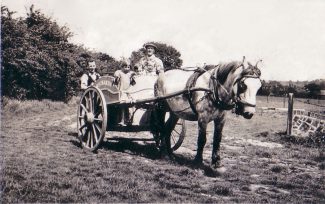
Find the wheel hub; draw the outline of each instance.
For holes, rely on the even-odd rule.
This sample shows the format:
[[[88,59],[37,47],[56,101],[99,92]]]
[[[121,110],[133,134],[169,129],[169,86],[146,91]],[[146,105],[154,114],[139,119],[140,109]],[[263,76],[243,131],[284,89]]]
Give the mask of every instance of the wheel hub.
[[[93,123],[94,121],[94,114],[91,112],[87,112],[86,115],[86,121],[89,123]]]

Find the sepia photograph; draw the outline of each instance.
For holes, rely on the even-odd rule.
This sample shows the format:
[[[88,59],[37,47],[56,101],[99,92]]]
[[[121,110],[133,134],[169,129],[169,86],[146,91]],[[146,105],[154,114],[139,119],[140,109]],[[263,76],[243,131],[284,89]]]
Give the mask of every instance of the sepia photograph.
[[[325,203],[325,0],[141,0],[1,0],[1,62],[0,175],[0,203]]]

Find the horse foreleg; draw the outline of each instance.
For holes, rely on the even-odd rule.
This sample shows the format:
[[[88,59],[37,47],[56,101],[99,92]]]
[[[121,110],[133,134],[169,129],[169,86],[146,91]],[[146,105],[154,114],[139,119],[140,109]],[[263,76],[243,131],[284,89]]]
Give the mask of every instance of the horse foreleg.
[[[218,154],[218,152],[220,148],[220,144],[222,137],[222,132],[225,122],[224,117],[220,117],[222,118],[215,119],[214,122],[214,134],[213,141],[212,158],[212,164],[214,167],[218,167],[220,164],[220,157]]]
[[[199,119],[198,124],[198,134],[197,149],[197,153],[195,159],[195,163],[202,163],[203,159],[203,150],[206,143],[206,133],[207,125],[208,123]]]

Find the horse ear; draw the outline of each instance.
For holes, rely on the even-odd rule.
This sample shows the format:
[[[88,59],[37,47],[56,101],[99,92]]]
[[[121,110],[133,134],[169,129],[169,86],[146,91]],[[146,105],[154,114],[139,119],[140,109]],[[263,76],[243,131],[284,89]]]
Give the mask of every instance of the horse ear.
[[[245,60],[246,60],[245,56],[243,56],[242,64],[244,64]]]
[[[254,66],[249,62],[247,62],[249,66]]]
[[[257,67],[258,63],[262,62],[262,59],[258,61],[257,62],[255,66],[256,67]]]
[[[243,57],[241,65],[242,65],[244,70],[245,69],[247,68],[247,63],[246,58],[244,55]]]

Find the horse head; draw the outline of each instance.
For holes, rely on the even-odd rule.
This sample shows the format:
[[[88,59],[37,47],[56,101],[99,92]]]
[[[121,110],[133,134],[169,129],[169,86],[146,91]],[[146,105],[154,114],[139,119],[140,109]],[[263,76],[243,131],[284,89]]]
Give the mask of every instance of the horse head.
[[[242,65],[242,69],[239,75],[239,76],[235,82],[233,87],[233,91],[235,98],[235,110],[236,114],[241,115],[245,118],[247,119],[251,119],[255,112],[256,102],[256,95],[261,86],[261,79],[260,81],[261,72],[257,65],[261,60],[254,65],[248,62],[248,66],[246,68],[243,63]]]

